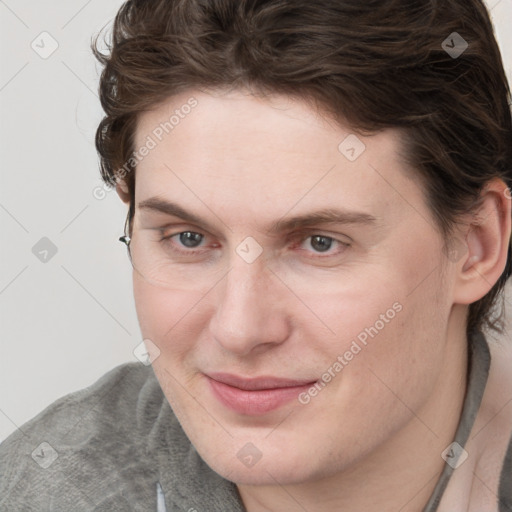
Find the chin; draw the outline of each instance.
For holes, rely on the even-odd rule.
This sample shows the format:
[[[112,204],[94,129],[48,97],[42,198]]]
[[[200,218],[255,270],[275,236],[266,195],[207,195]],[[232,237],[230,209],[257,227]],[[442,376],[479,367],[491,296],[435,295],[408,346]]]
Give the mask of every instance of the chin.
[[[284,453],[277,453],[266,457],[263,452],[261,458],[253,466],[245,466],[243,462],[236,457],[228,456],[224,451],[223,455],[211,453],[203,459],[214,471],[224,478],[237,484],[248,485],[276,485],[276,481],[281,485],[299,484],[307,481],[314,480],[322,476],[315,473],[309,462],[305,460],[301,461],[296,458],[286,458]]]
[[[273,468],[269,470],[262,466],[244,469],[246,468],[227,468],[227,471],[220,471],[220,469],[213,469],[224,478],[239,485],[244,485],[265,486],[263,485],[275,486],[276,482],[283,485],[299,484],[312,479],[306,475],[291,475],[292,468],[281,467]]]

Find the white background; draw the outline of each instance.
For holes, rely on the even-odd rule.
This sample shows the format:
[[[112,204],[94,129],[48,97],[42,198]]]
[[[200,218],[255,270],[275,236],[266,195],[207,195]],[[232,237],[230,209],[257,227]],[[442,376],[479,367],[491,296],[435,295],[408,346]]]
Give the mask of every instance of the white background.
[[[102,114],[97,94],[99,69],[89,48],[91,37],[112,20],[122,0],[0,0],[1,59],[0,64],[0,134],[1,140],[0,223],[2,235],[0,245],[0,441],[60,396],[89,385],[117,364],[135,360],[132,351],[141,341],[132,295],[130,267],[124,246],[117,241],[122,232],[127,209],[112,190],[101,201],[94,197],[93,190],[101,184],[93,136]],[[488,0],[508,74],[512,77],[512,0]],[[46,236],[57,248],[57,253],[46,263],[38,261],[31,248]],[[48,32],[58,44],[58,49],[47,59],[41,58],[30,46],[44,38],[46,50],[52,41],[41,32]]]

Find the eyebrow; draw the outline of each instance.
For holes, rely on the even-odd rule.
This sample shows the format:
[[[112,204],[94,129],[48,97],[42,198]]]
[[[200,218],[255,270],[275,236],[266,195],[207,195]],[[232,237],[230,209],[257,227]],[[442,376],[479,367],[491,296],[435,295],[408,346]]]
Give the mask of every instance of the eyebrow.
[[[369,213],[338,209],[328,208],[297,216],[286,218],[282,218],[272,223],[268,231],[269,234],[276,234],[316,225],[320,224],[371,225],[376,223],[378,219]],[[177,204],[157,197],[153,197],[140,202],[137,207],[143,210],[157,211],[169,215],[177,217],[185,221],[202,225],[211,229],[210,224],[200,217],[186,210]]]
[[[185,221],[206,226],[207,228],[212,229],[209,223],[205,221],[201,218],[189,212],[177,204],[157,197],[153,197],[138,203],[138,209],[149,211],[154,211],[177,217]]]
[[[377,223],[377,218],[367,213],[338,209],[334,209],[330,208],[317,211],[310,213],[289,218],[284,218],[277,221],[272,224],[269,231],[271,233],[276,233],[294,230],[320,224],[348,224],[370,225]]]

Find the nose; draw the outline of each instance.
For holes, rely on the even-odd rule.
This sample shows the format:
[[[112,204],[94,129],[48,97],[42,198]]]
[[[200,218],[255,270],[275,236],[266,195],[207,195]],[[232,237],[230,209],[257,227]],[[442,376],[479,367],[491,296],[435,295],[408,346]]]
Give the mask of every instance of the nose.
[[[210,322],[210,331],[214,340],[221,345],[223,349],[239,356],[244,356],[258,350],[264,350],[282,343],[288,338],[291,322],[286,310],[286,291],[284,287],[266,266],[263,258],[250,264],[238,258],[232,265],[221,286],[217,287],[217,305]]]

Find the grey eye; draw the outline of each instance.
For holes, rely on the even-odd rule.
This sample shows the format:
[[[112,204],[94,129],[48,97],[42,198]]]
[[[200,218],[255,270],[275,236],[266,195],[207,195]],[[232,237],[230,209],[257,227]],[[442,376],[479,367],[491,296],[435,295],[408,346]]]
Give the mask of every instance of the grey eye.
[[[194,248],[199,246],[203,240],[204,236],[198,233],[190,232],[184,232],[179,234],[179,239],[183,246],[187,247]]]
[[[331,249],[334,240],[329,237],[318,235],[311,237],[311,241],[310,243],[312,248],[319,252],[325,252]]]

